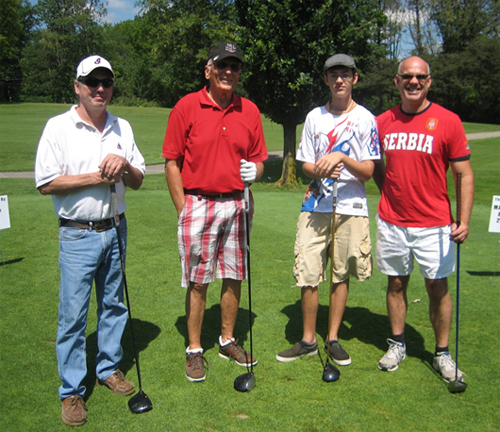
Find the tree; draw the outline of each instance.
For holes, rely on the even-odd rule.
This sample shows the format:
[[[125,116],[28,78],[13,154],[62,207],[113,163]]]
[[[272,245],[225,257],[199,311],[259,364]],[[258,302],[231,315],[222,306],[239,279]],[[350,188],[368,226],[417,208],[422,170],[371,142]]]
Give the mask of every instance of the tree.
[[[432,12],[431,17],[436,23],[442,39],[442,52],[447,53],[455,53],[464,51],[468,43],[487,30],[489,27],[490,20],[489,16],[492,9],[492,4],[496,0],[432,0]]]
[[[469,43],[464,51],[458,53],[442,54],[437,58],[426,59],[430,62],[433,80],[430,92],[430,99],[444,106],[459,115],[463,121],[500,124],[500,87],[496,84],[500,78],[500,40],[496,38],[488,38],[484,36],[475,39]]]
[[[150,89],[147,94],[154,94],[154,98],[163,106],[173,106],[180,98],[188,93],[201,89],[205,83],[204,70],[210,47],[221,41],[234,41],[237,30],[233,1],[226,0],[142,0],[143,15],[149,29],[148,37],[151,44],[150,58],[148,63],[150,80]]]
[[[323,83],[323,65],[327,58],[335,53],[342,52],[348,53],[356,59],[359,68],[365,68],[381,51],[373,41],[373,37],[387,20],[376,1],[368,0],[357,2],[343,0],[236,0],[239,20],[242,30],[239,42],[245,53],[245,65],[244,86],[250,97],[272,121],[283,126],[284,136],[284,153],[283,174],[278,184],[283,186],[296,184],[295,161],[296,127],[305,120],[307,113],[315,106],[326,101],[329,96],[327,87]]]
[[[32,8],[30,4],[25,0],[2,0],[0,3],[0,15],[2,18],[0,21],[0,101],[10,101],[19,99],[19,91],[22,78],[20,63],[20,59],[23,48],[28,41],[33,23]]]
[[[99,54],[99,50],[102,44],[102,28],[99,24],[106,13],[101,0],[39,0],[35,8],[38,27],[30,44],[24,49],[21,64],[24,76],[23,87],[24,100],[41,100],[51,102],[70,102],[74,100],[74,92],[71,84],[75,77],[75,69],[79,62],[88,55]]]

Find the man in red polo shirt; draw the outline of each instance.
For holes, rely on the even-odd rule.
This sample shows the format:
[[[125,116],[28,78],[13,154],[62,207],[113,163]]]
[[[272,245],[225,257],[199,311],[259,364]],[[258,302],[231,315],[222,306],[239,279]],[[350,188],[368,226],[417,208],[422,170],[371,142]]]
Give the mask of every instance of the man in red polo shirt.
[[[238,365],[246,367],[258,363],[234,339],[233,332],[238,312],[242,280],[247,278],[243,191],[245,182],[252,183],[262,176],[267,155],[259,109],[252,102],[235,94],[234,90],[238,82],[243,59],[240,50],[232,43],[219,43],[210,50],[204,76],[210,82],[204,89],[187,95],[178,102],[170,113],[162,153],[166,160],[165,173],[170,193],[178,214],[178,239],[182,270],[182,286],[187,288],[186,309],[189,344],[186,351],[186,377],[192,382],[203,381],[205,376],[203,349],[201,345],[201,332],[206,304],[206,295],[209,283],[214,281],[214,276],[223,279],[220,300],[222,324],[219,342],[219,356],[235,361]],[[251,199],[250,218],[253,213],[253,199]]]

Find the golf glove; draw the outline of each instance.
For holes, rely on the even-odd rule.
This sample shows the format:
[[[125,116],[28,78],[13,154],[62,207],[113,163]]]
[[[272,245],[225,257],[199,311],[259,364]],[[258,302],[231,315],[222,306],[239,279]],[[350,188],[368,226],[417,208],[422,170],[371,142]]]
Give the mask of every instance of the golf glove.
[[[241,179],[245,182],[252,183],[256,180],[257,174],[257,167],[255,163],[246,161],[247,160],[243,159],[239,162],[241,163],[240,170]]]

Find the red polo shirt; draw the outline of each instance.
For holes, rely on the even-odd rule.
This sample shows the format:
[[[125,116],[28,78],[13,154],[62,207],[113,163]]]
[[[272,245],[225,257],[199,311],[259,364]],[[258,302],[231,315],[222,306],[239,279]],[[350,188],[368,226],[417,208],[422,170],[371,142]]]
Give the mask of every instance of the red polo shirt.
[[[213,102],[208,96],[206,87],[198,92],[186,95],[174,107],[169,116],[162,152],[162,157],[173,160],[182,160],[181,174],[184,188],[196,190],[203,194],[215,194],[243,190],[244,186],[240,176],[240,160],[244,159],[255,163],[264,161],[268,158],[263,132],[260,112],[253,102],[234,94],[230,105],[224,110]]]

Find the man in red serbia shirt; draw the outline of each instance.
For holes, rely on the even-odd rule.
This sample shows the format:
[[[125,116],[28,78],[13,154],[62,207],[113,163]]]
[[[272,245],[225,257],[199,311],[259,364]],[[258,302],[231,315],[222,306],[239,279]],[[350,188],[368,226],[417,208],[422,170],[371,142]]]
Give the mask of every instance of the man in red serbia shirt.
[[[429,65],[420,57],[411,57],[401,62],[394,80],[400,92],[402,103],[379,116],[377,120],[382,150],[385,156],[386,168],[382,163],[378,163],[373,177],[383,193],[378,208],[378,222],[376,263],[380,271],[388,275],[387,304],[392,336],[388,339],[389,349],[378,364],[379,370],[394,372],[406,357],[406,347],[404,333],[407,308],[407,289],[414,260],[418,262],[429,297],[429,313],[436,340],[433,368],[447,381],[455,379],[456,364],[449,353],[448,343],[452,318],[452,301],[448,290],[447,277],[453,272],[455,263],[453,242],[462,243],[467,239],[474,194],[474,181],[470,163],[470,151],[462,124],[458,116],[426,98],[432,82]],[[453,220],[447,190],[446,173],[450,165],[456,181],[456,173],[462,173],[461,198],[461,222],[459,227]],[[457,371],[457,379],[462,382],[463,372]]]

